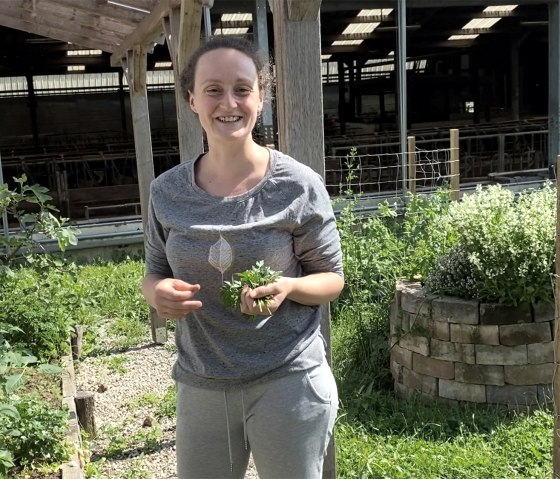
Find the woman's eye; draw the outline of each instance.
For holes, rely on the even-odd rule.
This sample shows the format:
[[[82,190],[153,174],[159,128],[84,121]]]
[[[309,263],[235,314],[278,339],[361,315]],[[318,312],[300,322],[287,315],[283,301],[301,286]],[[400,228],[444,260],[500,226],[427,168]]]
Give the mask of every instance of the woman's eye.
[[[241,95],[247,95],[251,93],[252,91],[252,89],[247,87],[240,87],[236,89],[236,92]]]
[[[217,95],[222,91],[218,88],[214,87],[210,88],[208,88],[206,89],[206,93],[210,95]]]

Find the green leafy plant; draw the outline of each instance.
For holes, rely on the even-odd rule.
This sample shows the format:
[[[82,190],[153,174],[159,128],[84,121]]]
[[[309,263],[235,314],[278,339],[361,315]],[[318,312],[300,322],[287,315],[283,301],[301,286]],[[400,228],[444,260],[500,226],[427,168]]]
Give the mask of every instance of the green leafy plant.
[[[226,306],[232,309],[238,309],[240,305],[242,291],[246,287],[253,289],[262,286],[270,285],[281,277],[281,273],[273,270],[269,267],[265,265],[263,261],[258,261],[251,268],[240,273],[235,273],[234,276],[238,278],[231,281],[225,281],[221,289],[221,299]],[[255,300],[260,311],[267,311],[269,302],[272,298],[271,296],[265,296]],[[249,315],[244,315],[252,319],[256,316]]]
[[[37,237],[41,235],[47,238],[56,239],[61,251],[65,251],[68,246],[77,244],[78,228],[66,225],[68,218],[58,218],[52,213],[58,211],[50,202],[53,198],[48,194],[48,189],[39,185],[28,185],[26,174],[14,179],[17,185],[16,189],[11,190],[6,183],[0,185],[0,217],[6,216],[12,221],[17,222],[18,228],[15,233],[7,236],[0,236],[0,274],[9,274],[11,265],[19,255],[27,254],[42,246]]]
[[[67,457],[68,448],[61,439],[65,436],[58,431],[65,428],[67,419],[65,413],[54,411],[39,397],[32,396],[24,398],[17,396],[16,392],[26,384],[26,370],[37,362],[37,358],[25,351],[14,349],[6,339],[6,335],[20,329],[12,325],[0,323],[0,476],[17,465],[22,466],[31,464],[35,461],[52,460],[62,460]],[[64,370],[57,365],[41,364],[36,369],[42,373],[61,374]]]
[[[465,196],[461,202],[452,205],[445,220],[456,234],[456,243],[450,251],[439,259],[428,278],[427,287],[433,292],[513,305],[523,302],[552,302],[556,232],[556,189],[548,182],[540,189],[525,190],[517,196],[499,184],[484,189],[479,186],[474,194]]]

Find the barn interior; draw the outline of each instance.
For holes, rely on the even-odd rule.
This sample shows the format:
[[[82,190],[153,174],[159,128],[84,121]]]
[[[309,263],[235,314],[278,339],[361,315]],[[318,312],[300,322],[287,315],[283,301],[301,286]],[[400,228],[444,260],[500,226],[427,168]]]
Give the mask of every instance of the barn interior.
[[[546,177],[552,164],[549,129],[557,142],[558,132],[551,130],[551,113],[557,93],[550,83],[559,83],[557,68],[558,6],[528,0],[520,4],[488,3],[473,0],[449,1],[321,1],[320,12],[322,91],[326,170],[353,147],[360,153],[374,155],[398,150],[402,128],[399,101],[406,106],[406,134],[431,147],[448,138],[451,127],[460,130],[460,163],[462,184],[487,180],[496,174],[525,172]],[[0,3],[0,164],[4,181],[13,185],[13,179],[25,174],[31,182],[48,187],[61,214],[76,222],[139,216],[140,197],[129,85],[119,59],[124,44],[162,3],[155,0],[6,0]],[[181,162],[172,58],[164,34],[152,43],[147,56],[147,89],[155,175]],[[265,0],[241,1],[215,0],[207,5],[201,23],[201,38],[216,35],[242,35],[256,40],[274,63],[275,51],[271,5]],[[274,97],[270,107],[270,118],[257,127],[256,136],[264,143],[278,145]],[[399,38],[406,41],[406,89],[398,72]],[[341,175],[326,175],[331,194],[336,194]]]

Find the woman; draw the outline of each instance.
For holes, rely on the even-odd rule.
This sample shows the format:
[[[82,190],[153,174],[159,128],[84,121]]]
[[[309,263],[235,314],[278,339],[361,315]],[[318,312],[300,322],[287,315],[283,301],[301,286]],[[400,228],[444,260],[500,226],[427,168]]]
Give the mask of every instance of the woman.
[[[142,284],[143,295],[161,317],[175,319],[178,357],[172,373],[177,385],[177,426],[176,439],[178,479],[243,478],[251,451],[260,478],[313,479],[322,476],[323,459],[337,412],[338,400],[334,379],[325,358],[324,340],[321,336],[319,306],[336,298],[344,286],[339,236],[329,198],[319,174],[282,153],[257,145],[251,134],[264,103],[267,72],[253,44],[236,38],[217,38],[205,43],[194,53],[181,76],[182,94],[201,122],[209,144],[207,152],[160,175],[151,185],[149,219],[146,235],[146,275]],[[226,308],[219,297],[222,284],[259,261],[283,275],[268,286],[242,290],[239,311]],[[254,300],[271,295],[265,312]],[[246,315],[258,316],[257,321],[249,321]]]

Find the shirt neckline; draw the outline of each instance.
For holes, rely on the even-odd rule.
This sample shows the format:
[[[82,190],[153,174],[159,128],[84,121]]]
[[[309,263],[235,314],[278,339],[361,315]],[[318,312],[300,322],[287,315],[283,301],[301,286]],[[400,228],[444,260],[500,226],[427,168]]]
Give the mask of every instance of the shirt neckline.
[[[190,165],[190,182],[193,189],[198,194],[214,201],[227,202],[232,202],[241,201],[254,195],[261,190],[271,177],[276,166],[277,154],[276,150],[266,148],[269,153],[269,163],[270,165],[262,179],[257,184],[247,191],[239,195],[231,196],[221,196],[212,194],[203,189],[196,183],[195,172],[195,165],[205,153],[201,153]]]

